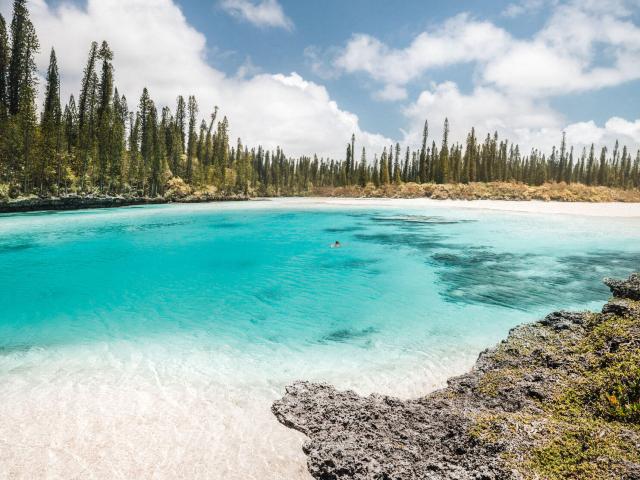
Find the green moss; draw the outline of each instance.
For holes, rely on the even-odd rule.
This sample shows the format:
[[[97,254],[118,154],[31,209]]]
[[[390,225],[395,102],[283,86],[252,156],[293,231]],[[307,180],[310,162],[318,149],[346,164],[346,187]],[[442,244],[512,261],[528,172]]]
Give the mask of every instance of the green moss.
[[[612,344],[617,344],[624,347],[635,342],[640,342],[640,323],[636,317],[620,317],[614,316],[594,325],[589,334],[582,343],[582,348],[584,352],[593,353],[599,353],[610,350]],[[609,353],[616,353],[615,351]]]
[[[562,333],[551,333],[545,328],[526,339],[526,334],[500,346],[493,356],[505,367],[488,372],[479,380],[476,392],[497,399],[532,370],[543,374],[547,380],[548,395],[544,400],[531,402],[525,410],[513,413],[505,412],[488,412],[476,417],[470,433],[480,441],[490,444],[500,444],[507,435],[515,439],[501,455],[503,461],[528,479],[620,479],[628,471],[628,463],[640,464],[640,330],[640,316],[620,317],[595,314],[587,316],[586,333],[583,337]],[[562,368],[553,368],[538,363],[540,358],[562,358]],[[518,369],[514,365],[526,365]]]
[[[479,380],[476,389],[478,393],[486,396],[495,398],[504,390],[515,384],[523,378],[529,371],[528,369],[512,368],[502,368],[504,369],[495,370],[486,372]]]
[[[562,422],[556,425],[557,432],[541,446],[533,449],[525,466],[529,471],[548,480],[569,479],[621,479],[625,470],[624,462],[630,462],[635,463],[640,462],[640,454],[633,444],[626,439],[616,427],[603,420],[583,419],[574,419],[570,422]]]
[[[504,414],[484,414],[474,418],[473,426],[469,429],[469,434],[473,437],[486,443],[492,444],[496,444],[503,438],[505,429],[505,421],[506,419]]]

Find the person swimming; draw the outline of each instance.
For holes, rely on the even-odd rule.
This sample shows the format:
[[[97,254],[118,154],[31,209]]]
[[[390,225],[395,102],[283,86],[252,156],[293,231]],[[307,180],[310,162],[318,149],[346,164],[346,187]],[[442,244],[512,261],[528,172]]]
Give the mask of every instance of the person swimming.
[[[340,248],[341,246],[340,242],[336,240],[331,246],[331,248]]]

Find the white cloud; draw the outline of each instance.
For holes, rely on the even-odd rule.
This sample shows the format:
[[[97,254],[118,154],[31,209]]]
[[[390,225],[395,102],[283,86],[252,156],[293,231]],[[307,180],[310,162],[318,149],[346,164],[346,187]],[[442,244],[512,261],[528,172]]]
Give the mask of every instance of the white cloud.
[[[506,52],[489,60],[484,67],[484,80],[505,89],[515,90],[528,95],[545,96],[592,90],[617,85],[640,78],[640,29],[628,17],[629,11],[622,7],[615,8],[606,2],[605,9],[600,3],[574,2],[556,8],[544,27],[530,40],[513,41]]]
[[[233,16],[239,18],[259,27],[271,27],[282,28],[288,30],[292,30],[294,25],[291,19],[285,15],[281,5],[275,0],[260,0],[257,2],[250,0],[221,0],[220,3],[221,8]]]
[[[435,140],[437,145],[440,144],[444,119],[448,116],[450,123],[451,140],[463,142],[471,128],[475,127],[477,137],[482,141],[486,135],[497,131],[500,137],[518,144],[522,153],[527,153],[534,147],[549,153],[553,145],[559,145],[562,133],[566,131],[568,143],[578,148],[594,143],[599,146],[612,146],[616,140],[629,147],[634,151],[640,147],[640,119],[633,122],[613,116],[601,128],[593,121],[570,123],[548,105],[540,100],[503,92],[491,87],[478,87],[468,94],[463,94],[453,82],[444,82],[422,92],[416,101],[408,106],[404,112],[409,122],[410,127],[405,133],[405,142],[417,146],[421,139],[423,122],[426,117],[429,121],[430,141]]]
[[[393,49],[370,35],[360,34],[354,35],[344,48],[339,53],[333,62],[336,67],[348,73],[365,72],[374,79],[385,84],[385,90],[398,93],[400,87],[420,77],[428,70],[468,62],[484,61],[494,57],[504,50],[510,41],[510,34],[490,23],[471,20],[467,15],[461,14],[445,22],[441,27],[429,32],[423,32],[416,37],[409,46],[403,49]],[[401,95],[396,95],[396,99],[402,99]],[[380,97],[388,99],[390,95]]]
[[[558,0],[522,0],[520,1],[509,4],[502,12],[502,16],[510,18],[515,18],[520,16],[538,11],[544,7],[555,6]]]
[[[527,39],[518,39],[491,22],[475,20],[466,14],[460,14],[446,21],[441,27],[421,33],[405,48],[394,49],[372,36],[363,34],[354,35],[334,59],[334,66],[346,73],[363,72],[384,86],[375,96],[378,100],[405,99],[399,93],[401,87],[420,79],[429,71],[453,65],[472,62],[478,72],[476,83],[495,86],[507,90],[516,90],[525,95],[542,97],[609,87],[640,78],[640,28],[632,22],[632,9],[625,7],[630,4],[640,6],[639,0],[576,1],[558,6],[554,0],[525,0],[506,9],[511,17],[546,5],[552,12],[543,28]]]
[[[475,127],[477,135],[482,139],[488,133],[498,132],[502,138],[508,138],[523,143],[525,148],[529,148],[530,131],[548,129],[560,130],[563,123],[562,117],[546,105],[524,98],[513,98],[493,88],[478,87],[470,94],[461,93],[453,81],[432,85],[431,89],[423,91],[415,102],[405,109],[405,115],[409,119],[411,127],[405,134],[405,140],[413,145],[419,143],[425,117],[429,120],[431,140],[435,140],[439,144],[445,117],[449,117],[451,137],[454,141],[462,141],[471,128]]]
[[[120,92],[126,94],[130,109],[136,108],[143,86],[148,87],[152,98],[159,104],[174,108],[177,95],[197,95],[201,117],[207,118],[216,104],[229,119],[232,137],[241,136],[245,145],[261,144],[269,149],[281,145],[289,155],[313,154],[343,158],[344,147],[354,132],[360,145],[376,149],[388,144],[391,140],[361,130],[356,115],[340,109],[323,86],[306,81],[296,74],[283,75],[255,74],[246,69],[237,76],[228,76],[210,66],[205,60],[206,38],[191,26],[173,0],[89,0],[84,8],[65,2],[54,8],[47,6],[44,0],[30,0],[30,10],[42,47],[37,59],[38,68],[45,72],[51,46],[55,44],[62,80],[62,94],[65,101],[71,93],[77,94],[90,43],[94,40],[107,40],[114,51],[115,82]],[[0,0],[0,12],[10,13],[10,0]]]
[[[562,130],[566,130],[569,140],[578,144],[614,142],[616,136],[633,148],[640,146],[637,122],[613,118],[601,126],[591,121],[570,124],[549,105],[553,97],[617,86],[629,81],[640,79],[640,27],[634,23],[633,13],[638,11],[640,0],[575,0],[564,4],[556,0],[522,0],[507,7],[502,15],[512,17],[546,9],[550,12],[542,28],[528,38],[519,38],[490,22],[477,20],[465,14],[454,16],[440,27],[420,33],[405,48],[392,48],[371,35],[355,34],[334,57],[333,65],[344,73],[363,73],[381,87],[372,94],[375,99],[389,101],[406,100],[408,85],[420,85],[422,90],[417,99],[403,107],[407,122],[405,140],[414,144],[419,143],[425,117],[429,120],[432,132],[439,143],[444,117],[450,118],[452,140],[462,141],[472,125],[483,136],[496,130],[500,135],[520,144],[525,151],[536,145],[546,151],[559,142]],[[432,85],[427,88],[420,84],[429,72],[464,63],[474,66],[471,93],[462,93],[456,84],[450,81]]]
[[[383,89],[379,91],[374,93],[374,97],[380,100],[390,101],[403,100],[407,98],[408,94],[405,88],[392,84],[387,84]]]

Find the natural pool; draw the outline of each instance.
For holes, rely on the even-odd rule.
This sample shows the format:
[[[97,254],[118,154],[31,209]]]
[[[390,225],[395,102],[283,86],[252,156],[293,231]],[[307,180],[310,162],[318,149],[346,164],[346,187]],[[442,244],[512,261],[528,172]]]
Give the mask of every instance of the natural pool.
[[[268,410],[288,382],[298,379],[325,381],[363,393],[378,392],[404,397],[421,395],[443,385],[447,377],[469,369],[480,351],[506,336],[509,328],[560,308],[599,308],[609,293],[599,280],[605,275],[625,276],[640,268],[640,206],[626,215],[590,214],[576,204],[563,213],[493,210],[462,202],[324,201],[311,199],[192,205],[147,206],[108,210],[0,215],[0,477],[25,478],[45,476],[71,478],[307,478],[300,435],[279,425]],[[337,239],[343,248],[328,248]]]

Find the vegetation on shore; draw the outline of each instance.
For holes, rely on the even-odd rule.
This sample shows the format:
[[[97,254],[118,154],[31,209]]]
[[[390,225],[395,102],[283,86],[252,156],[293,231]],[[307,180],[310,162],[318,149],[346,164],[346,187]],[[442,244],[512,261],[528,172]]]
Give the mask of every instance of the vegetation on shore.
[[[524,187],[511,187],[516,193],[506,194],[503,187],[493,187],[493,182],[540,186],[543,199],[558,189],[545,187],[546,183],[579,184],[637,191],[640,186],[640,151],[635,153],[616,143],[611,150],[592,147],[576,151],[562,138],[559,147],[547,153],[536,149],[521,153],[519,146],[488,133],[483,139],[472,129],[463,145],[449,140],[449,123],[445,121],[443,138],[437,142],[429,139],[428,125],[425,121],[422,143],[416,148],[396,143],[370,157],[364,148],[357,148],[355,136],[346,146],[344,159],[320,158],[316,155],[289,158],[280,147],[271,151],[260,146],[248,147],[240,140],[230,141],[228,120],[219,116],[217,107],[211,106],[212,114],[202,119],[196,97],[178,96],[174,110],[156,105],[146,87],[134,107],[116,89],[113,65],[114,54],[106,42],[91,44],[78,98],[71,96],[63,107],[60,95],[60,77],[55,49],[51,50],[42,105],[39,114],[35,55],[40,46],[25,0],[14,0],[13,16],[9,29],[0,15],[0,199],[34,195],[46,197],[74,194],[124,195],[130,197],[161,198],[181,183],[193,191],[207,191],[219,196],[238,194],[257,196],[300,195],[334,189],[337,193],[358,187],[365,192],[390,192],[423,190],[426,196],[454,198],[500,198],[511,195],[538,198],[538,190],[524,192]],[[627,195],[593,190],[589,200],[605,196],[613,199]],[[572,198],[576,190],[568,190],[566,196]],[[488,182],[492,184],[481,188],[476,184]],[[487,197],[487,192],[496,192],[496,196]]]
[[[424,184],[412,183],[406,183],[376,186],[371,183],[365,187],[353,186],[316,188],[310,191],[310,195],[337,197],[376,198],[420,198],[466,200],[512,200],[525,201],[529,200],[575,202],[640,202],[640,189],[625,189],[600,186],[588,186],[577,183],[547,183],[540,185],[527,185],[523,183],[505,182],[493,182],[477,183],[440,184],[428,183]]]
[[[571,322],[546,324],[548,331],[540,330],[533,337],[502,343],[492,354],[498,368],[487,371],[478,383],[478,390],[498,400],[504,396],[508,397],[521,385],[530,385],[532,377],[542,379],[536,390],[529,390],[534,402],[516,411],[491,411],[477,415],[473,432],[479,440],[501,448],[501,456],[507,465],[527,479],[545,478],[550,480],[591,478],[612,479],[638,478],[640,474],[640,301],[640,276],[631,276],[627,283],[635,285],[633,297],[613,299],[600,314],[587,314],[573,317]],[[504,435],[511,435],[516,441],[504,442]]]

